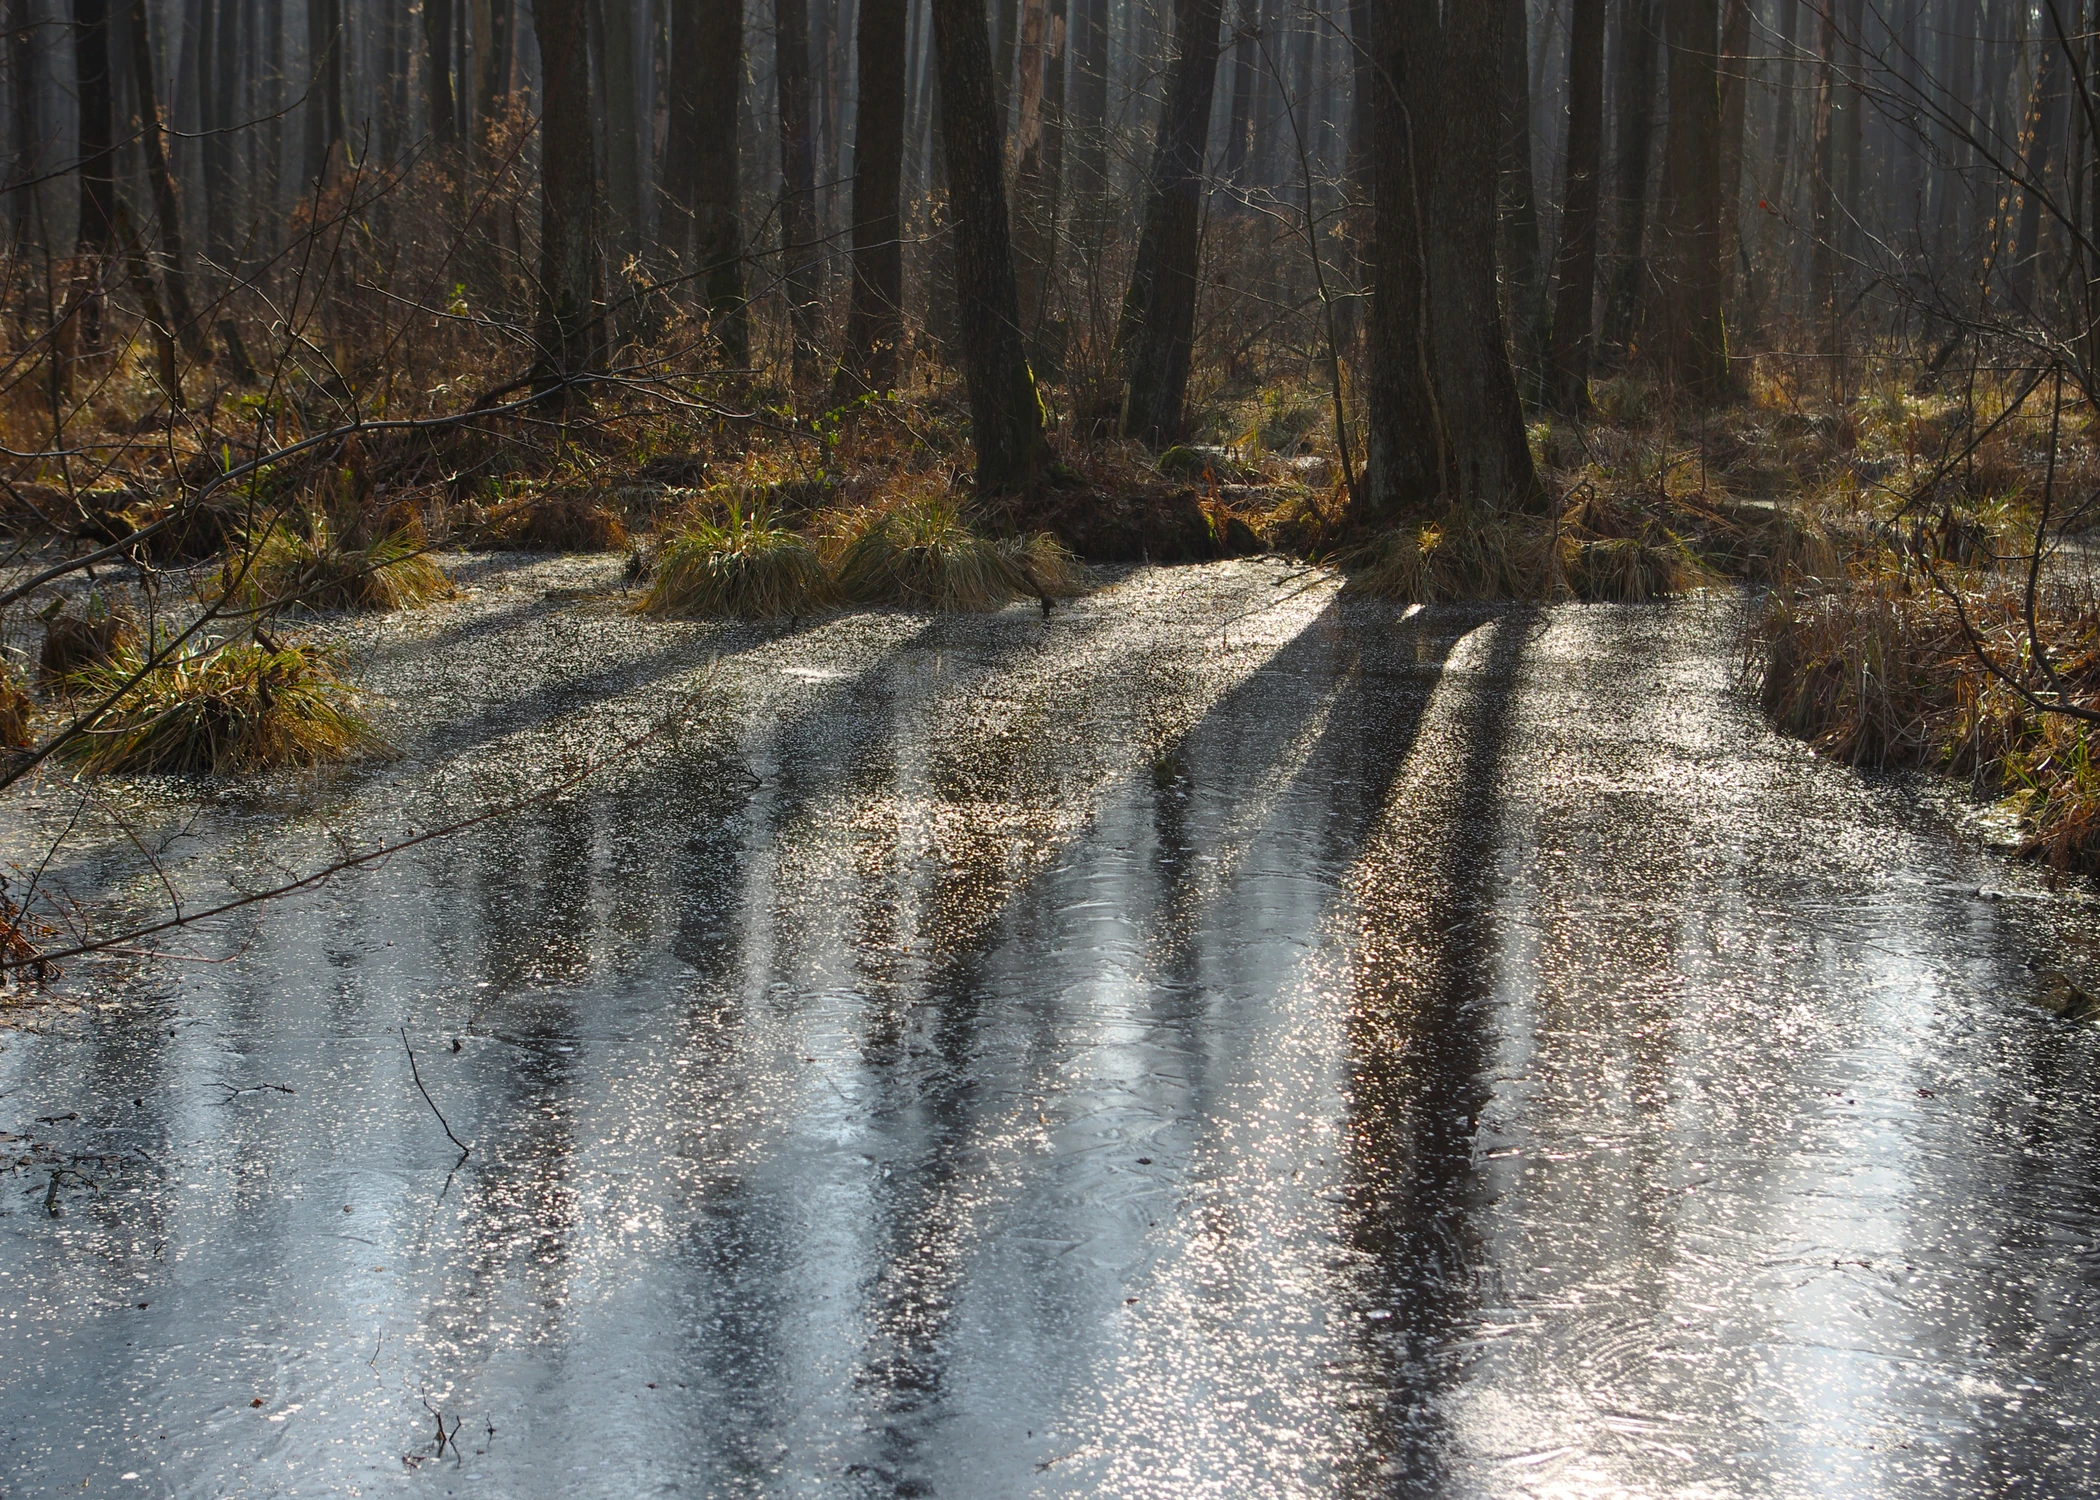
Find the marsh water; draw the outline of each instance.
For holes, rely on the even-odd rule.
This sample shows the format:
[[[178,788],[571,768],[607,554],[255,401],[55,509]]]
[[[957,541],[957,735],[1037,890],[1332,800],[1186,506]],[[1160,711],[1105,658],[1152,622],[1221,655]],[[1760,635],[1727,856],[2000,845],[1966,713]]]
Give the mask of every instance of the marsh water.
[[[192,901],[325,862],[330,845],[425,828],[554,777],[690,696],[693,724],[558,798],[188,934],[0,1038],[0,1121],[18,1168],[0,1181],[0,1493],[28,1495],[1134,1496],[2080,1496],[2100,1490],[2100,1033],[2039,1007],[2047,971],[2100,971],[2100,919],[2089,894],[1987,848],[1993,829],[1950,790],[1832,767],[1767,731],[1737,684],[1738,602],[1459,613],[1344,602],[1321,576],[1246,562],[1126,574],[1074,606],[959,620],[881,614],[746,630],[645,626],[520,564],[491,565],[476,595],[354,640],[393,705],[398,761],[278,788],[142,788],[130,825]],[[152,908],[160,877],[126,862],[131,836],[84,844],[52,876]],[[74,817],[54,784],[39,816]]]

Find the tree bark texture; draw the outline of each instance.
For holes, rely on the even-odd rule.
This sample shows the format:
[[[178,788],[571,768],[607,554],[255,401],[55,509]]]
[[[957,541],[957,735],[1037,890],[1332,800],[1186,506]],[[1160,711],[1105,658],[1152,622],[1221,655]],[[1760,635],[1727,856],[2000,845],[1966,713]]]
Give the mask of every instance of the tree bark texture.
[[[1615,168],[1614,273],[1607,304],[1605,341],[1622,352],[1631,349],[1647,276],[1645,252],[1654,114],[1659,72],[1661,0],[1621,0],[1617,75],[1619,87],[1615,125]]]
[[[1499,168],[1502,192],[1500,251],[1518,359],[1530,379],[1536,379],[1545,315],[1541,234],[1532,124],[1532,94],[1526,0],[1503,0],[1506,10],[1502,68]]]
[[[1036,480],[1049,460],[1040,398],[1026,360],[1020,324],[1002,164],[1002,134],[995,96],[982,0],[932,0],[931,11],[938,68],[940,126],[954,225],[954,269],[960,343],[977,456],[977,487],[980,495],[1025,489]]]
[[[1722,24],[1720,66],[1720,203],[1719,242],[1721,298],[1725,308],[1732,302],[1741,245],[1741,213],[1749,92],[1751,0],[1726,0]]]
[[[1176,0],[1176,54],[1160,121],[1147,198],[1147,209],[1129,289],[1123,306],[1119,342],[1126,386],[1122,424],[1125,435],[1157,443],[1176,440],[1182,431],[1198,288],[1201,204],[1207,143],[1220,47],[1221,0]]]
[[[1673,389],[1698,402],[1717,401],[1729,387],[1721,282],[1721,157],[1718,61],[1719,17],[1717,0],[1670,0],[1669,112],[1661,221],[1663,236],[1660,367]]]
[[[896,385],[902,326],[901,184],[906,93],[906,28],[909,0],[861,0],[858,24],[857,55],[860,92],[855,131],[852,201],[852,276],[844,351],[834,388],[842,399],[865,390],[887,390]]]
[[[1588,382],[1594,326],[1603,132],[1603,78],[1606,0],[1573,0],[1569,37],[1568,132],[1562,196],[1561,239],[1556,264],[1556,285],[1545,389],[1547,405],[1557,412],[1580,415],[1589,408]]]
[[[456,142],[456,106],[453,91],[453,0],[422,0],[425,51],[423,75],[427,127],[433,140],[442,147]]]
[[[782,173],[779,214],[785,290],[789,306],[792,343],[791,368],[796,383],[806,383],[816,378],[819,356],[815,335],[818,308],[814,141],[812,126],[807,0],[774,0],[777,116]]]
[[[534,28],[543,61],[540,134],[542,206],[535,373],[542,390],[558,389],[562,381],[587,371],[597,362],[600,324],[597,306],[597,192],[588,64],[587,0],[536,0],[533,10]]]

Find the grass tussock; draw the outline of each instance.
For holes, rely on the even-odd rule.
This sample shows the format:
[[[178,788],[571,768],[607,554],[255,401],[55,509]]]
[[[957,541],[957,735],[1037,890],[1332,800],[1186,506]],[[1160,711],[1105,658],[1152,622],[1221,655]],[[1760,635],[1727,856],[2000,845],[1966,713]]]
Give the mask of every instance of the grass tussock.
[[[2044,684],[2027,663],[2024,605],[2018,587],[1986,574],[1961,579],[1961,610],[1945,594],[1894,568],[1886,568],[1816,594],[1770,596],[1758,618],[1751,641],[1750,670],[1773,724],[1847,765],[1880,769],[1925,768],[1970,778],[1979,788],[2003,796],[2022,821],[2020,852],[2062,869],[2100,870],[2100,765],[2095,765],[2095,725],[2039,709],[1982,663],[1976,647],[2033,688]],[[2058,679],[2073,704],[2100,708],[2100,608],[2055,596],[2038,607],[2037,621]]]
[[[741,618],[780,618],[807,614],[829,603],[836,593],[816,549],[802,535],[776,524],[768,510],[745,510],[731,503],[720,515],[690,519],[666,538],[657,555],[652,583],[637,608],[648,614]]]
[[[1047,533],[1004,538],[986,536],[973,527],[950,496],[921,492],[887,509],[867,509],[843,518],[835,535],[837,582],[845,599],[862,604],[892,604],[941,612],[984,612],[998,609],[1023,597],[1050,600],[1074,596],[1085,588],[1084,569],[1075,557]]]
[[[622,515],[597,494],[572,492],[543,492],[501,504],[487,513],[475,533],[478,546],[554,552],[612,552],[629,547],[630,533]]]
[[[0,748],[15,750],[29,749],[33,742],[32,725],[35,714],[35,704],[21,676],[11,667],[0,668]]]
[[[312,516],[302,528],[280,521],[244,552],[230,555],[225,565],[228,592],[247,608],[280,610],[385,612],[415,607],[452,595],[452,581],[427,553],[423,531],[415,524],[400,527],[362,547],[348,546],[323,517]]]
[[[380,748],[381,742],[364,711],[366,695],[343,680],[336,655],[323,645],[202,642],[152,664],[136,646],[126,646],[110,662],[84,670],[76,680],[84,693],[122,696],[64,748],[81,770],[91,774],[156,773],[227,773],[326,763]]]
[[[1557,598],[1643,603],[1677,596],[1710,581],[1711,572],[1677,533],[1643,513],[1591,497],[1555,517],[1460,506],[1433,520],[1394,528],[1357,551],[1346,564],[1351,592],[1419,604]]]
[[[121,612],[109,610],[94,598],[82,613],[55,613],[47,620],[45,637],[39,657],[39,676],[46,685],[64,688],[79,672],[108,662],[120,651],[136,643],[136,629],[130,618]]]

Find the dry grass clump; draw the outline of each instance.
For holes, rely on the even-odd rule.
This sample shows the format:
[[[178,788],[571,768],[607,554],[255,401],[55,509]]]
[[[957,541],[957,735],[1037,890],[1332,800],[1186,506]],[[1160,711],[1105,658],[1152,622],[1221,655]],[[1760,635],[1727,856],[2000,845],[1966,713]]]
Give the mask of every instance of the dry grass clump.
[[[1881,768],[1923,767],[1971,777],[1978,786],[2003,794],[2022,821],[2020,852],[2064,869],[2100,870],[2100,770],[2093,758],[2094,727],[2070,716],[2040,711],[1983,665],[1951,599],[1895,567],[1863,572],[1847,586],[1807,596],[1773,595],[1752,632],[1751,668],[1765,707],[1778,727],[1850,766]],[[2037,619],[2058,678],[2078,707],[2100,708],[2100,608],[2059,597],[2043,601]],[[2042,681],[2026,664],[2024,607],[2018,589],[1972,574],[1961,581],[1962,606],[1977,637],[2002,668]]]
[[[62,686],[85,668],[107,663],[118,651],[135,643],[136,629],[128,616],[105,607],[99,598],[92,598],[82,614],[57,613],[49,617],[39,659],[39,676],[45,683]]]
[[[19,750],[30,748],[32,742],[31,726],[35,713],[35,705],[20,674],[10,665],[0,666],[0,748]]]
[[[84,771],[95,774],[231,772],[325,763],[381,747],[381,742],[363,711],[366,695],[342,679],[336,654],[320,645],[204,641],[151,664],[137,646],[126,646],[110,662],[84,670],[74,680],[85,694],[120,696],[115,704],[92,719],[64,751]]]
[[[1519,517],[1464,505],[1435,520],[1394,528],[1358,551],[1351,560],[1347,587],[1352,592],[1420,604],[1543,597],[1551,586],[1551,538],[1538,518]]]
[[[312,515],[302,529],[279,521],[243,553],[231,554],[224,565],[229,592],[247,607],[265,609],[390,611],[418,606],[453,594],[452,581],[428,555],[421,527],[410,523],[361,547],[346,546],[324,517]]]
[[[629,530],[622,515],[597,494],[570,492],[541,492],[498,505],[488,512],[475,532],[478,546],[557,552],[603,552],[624,550],[629,544]]]
[[[836,533],[838,584],[846,599],[863,604],[885,603],[946,612],[994,611],[1024,596],[1048,600],[1075,595],[1084,588],[1084,571],[1075,557],[1047,534],[1004,538],[985,537],[969,524],[954,500],[937,492],[908,496],[890,509],[865,509],[843,518]]]
[[[664,541],[656,557],[653,582],[637,608],[649,614],[744,618],[774,618],[807,614],[829,603],[835,592],[816,549],[802,535],[776,524],[769,511],[745,509],[732,502],[716,517],[701,516],[689,520]]]

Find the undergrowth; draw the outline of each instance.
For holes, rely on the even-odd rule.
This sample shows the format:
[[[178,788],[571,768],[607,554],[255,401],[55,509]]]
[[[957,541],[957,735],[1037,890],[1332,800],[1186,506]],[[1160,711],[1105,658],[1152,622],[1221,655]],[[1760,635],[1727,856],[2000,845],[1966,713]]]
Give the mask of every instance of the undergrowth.
[[[252,641],[194,642],[150,664],[136,644],[121,648],[109,662],[83,669],[74,680],[82,694],[105,697],[121,694],[114,706],[94,717],[63,751],[85,773],[226,773],[325,763],[382,747],[365,710],[368,697],[343,679],[339,657],[325,645]]]

